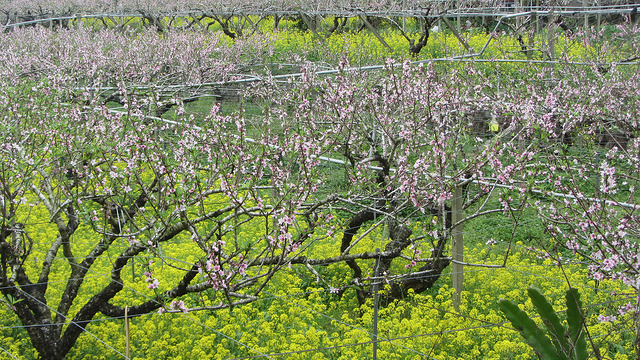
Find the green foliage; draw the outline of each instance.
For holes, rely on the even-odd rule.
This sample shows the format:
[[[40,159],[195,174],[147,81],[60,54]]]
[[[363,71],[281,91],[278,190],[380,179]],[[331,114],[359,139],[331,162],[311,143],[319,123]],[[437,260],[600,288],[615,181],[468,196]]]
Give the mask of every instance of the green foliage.
[[[571,287],[566,293],[567,309],[567,319],[569,326],[569,331],[562,325],[553,307],[537,289],[530,287],[527,292],[546,328],[546,332],[538,326],[531,317],[514,303],[508,300],[499,301],[500,309],[512,324],[527,341],[541,359],[547,360],[558,359],[585,360],[588,356],[586,345],[584,328],[585,324],[584,314],[577,289]]]
[[[505,314],[506,316],[541,358],[546,360],[559,359],[560,358],[556,349],[549,339],[545,335],[544,331],[536,325],[534,321],[523,311],[519,309],[517,305],[509,301],[503,300],[499,302],[500,308]]]
[[[569,330],[570,342],[569,352],[573,357],[571,358],[578,360],[584,360],[588,358],[588,354],[586,344],[586,340],[584,328],[584,315],[579,293],[576,288],[572,288],[566,291],[567,314],[567,318]]]
[[[565,330],[560,321],[552,306],[539,291],[533,288],[528,288],[528,294],[537,311],[540,315],[549,333],[553,346],[559,352],[565,352],[569,346],[568,341],[564,338]],[[544,335],[542,338],[547,339]]]

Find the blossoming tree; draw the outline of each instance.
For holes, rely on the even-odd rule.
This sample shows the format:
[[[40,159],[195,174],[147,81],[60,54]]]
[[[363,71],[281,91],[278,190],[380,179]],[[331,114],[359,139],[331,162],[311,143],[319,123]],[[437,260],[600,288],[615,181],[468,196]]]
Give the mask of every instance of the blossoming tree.
[[[300,64],[301,72],[282,85],[282,78],[261,74],[261,82],[247,89],[246,99],[230,111],[215,100],[202,118],[186,113],[185,104],[210,85],[235,80],[244,52],[262,42],[240,41],[228,46],[200,33],[136,33],[133,37],[110,30],[53,33],[43,29],[21,30],[1,37],[6,50],[0,94],[0,191],[0,289],[8,305],[25,327],[42,358],[63,359],[94,317],[134,316],[159,311],[219,310],[256,301],[277,273],[291,269],[322,282],[346,299],[352,296],[361,304],[372,294],[371,281],[387,281],[386,302],[431,287],[451,261],[449,244],[454,229],[478,217],[506,214],[513,225],[507,243],[515,237],[524,208],[533,207],[547,220],[549,233],[592,262],[594,276],[623,277],[637,292],[635,246],[637,227],[633,204],[637,169],[638,74],[614,66],[604,75],[596,66],[581,68],[581,80],[575,80],[576,67],[542,67],[497,81],[486,76],[501,67],[420,65],[390,60],[376,72],[365,72],[342,61],[331,76],[321,76],[310,64]],[[351,273],[345,283],[335,284],[323,278],[323,267],[347,265]],[[318,243],[330,244],[331,254],[313,251]],[[126,266],[135,266],[138,278],[125,276]],[[489,118],[474,116],[488,110]]]

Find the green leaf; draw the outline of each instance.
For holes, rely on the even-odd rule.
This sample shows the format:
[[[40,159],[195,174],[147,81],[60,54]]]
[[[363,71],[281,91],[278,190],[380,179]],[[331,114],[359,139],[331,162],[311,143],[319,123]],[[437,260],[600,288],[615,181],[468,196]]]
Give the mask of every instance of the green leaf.
[[[528,294],[537,311],[540,315],[547,329],[553,343],[553,344],[562,358],[567,359],[569,355],[570,344],[565,336],[567,329],[562,325],[560,320],[552,306],[542,294],[536,289],[531,286],[528,290]]]
[[[539,356],[544,360],[550,360],[561,359],[551,341],[544,333],[526,313],[518,308],[518,306],[509,300],[499,300],[499,306],[507,318],[520,333]]]
[[[567,317],[569,328],[569,334],[573,347],[571,350],[571,359],[580,360],[585,360],[588,358],[588,354],[585,337],[584,324],[584,315],[582,311],[582,305],[580,300],[580,296],[577,289],[573,288],[566,291],[567,313]]]

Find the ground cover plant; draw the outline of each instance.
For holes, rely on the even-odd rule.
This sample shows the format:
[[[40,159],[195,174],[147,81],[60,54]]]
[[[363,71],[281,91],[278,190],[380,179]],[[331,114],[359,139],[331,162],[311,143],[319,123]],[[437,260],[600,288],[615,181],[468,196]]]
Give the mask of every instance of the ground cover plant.
[[[370,356],[373,304],[368,303],[354,312],[355,298],[341,299],[313,278],[305,282],[292,270],[268,287],[264,300],[227,311],[208,314],[196,313],[168,312],[160,315],[155,313],[131,319],[131,358],[185,357],[184,349],[187,345],[191,354],[207,359],[246,357],[260,355],[255,350],[267,354],[304,351],[287,357],[330,359]],[[493,359],[515,358],[530,359],[536,358],[517,333],[507,326],[497,307],[497,298],[508,298],[526,305],[526,310],[535,315],[534,307],[526,301],[526,292],[520,290],[533,284],[549,290],[544,294],[553,299],[558,310],[565,309],[564,298],[565,281],[560,270],[550,262],[540,262],[535,253],[527,253],[525,245],[519,244],[510,269],[469,271],[467,282],[474,285],[463,293],[461,307],[457,311],[452,304],[452,289],[446,281],[429,293],[411,296],[409,300],[396,303],[381,310],[379,327],[380,333],[386,340],[380,344],[379,355],[391,358],[422,358],[411,349],[438,359],[452,359],[471,356]],[[613,293],[625,291],[618,286],[604,281],[597,289],[593,280],[588,280],[586,271],[572,271],[571,280],[590,301],[604,305],[588,307],[590,329],[595,338],[602,354],[612,358],[631,358],[632,333],[611,331],[617,327],[609,322],[599,322],[598,315],[616,307],[616,303],[607,303]],[[90,333],[122,352],[125,347],[123,319],[101,319],[87,326]],[[68,357],[112,358],[119,355],[86,333],[80,337]],[[28,357],[37,357],[25,333],[17,329],[5,336],[8,351]],[[487,246],[482,246],[475,251],[467,250],[476,257],[470,261],[485,261]],[[132,298],[145,289],[145,282],[140,278],[138,284],[128,290]],[[503,258],[497,252],[487,263],[499,264]],[[623,344],[627,355],[623,356],[615,344]],[[2,317],[7,324],[14,324],[16,319]],[[335,268],[335,276],[340,277],[344,269]]]
[[[474,356],[502,358],[534,355],[499,316],[498,297],[524,303],[526,287],[537,284],[560,310],[567,286],[582,286],[591,357],[633,357],[640,349],[635,330],[638,304],[637,214],[639,77],[636,65],[626,65],[637,51],[636,28],[630,23],[611,28],[605,43],[559,37],[550,63],[502,63],[514,54],[500,46],[488,53],[492,62],[428,62],[399,51],[395,57],[348,48],[354,34],[318,50],[312,55],[281,39],[308,36],[301,33],[259,33],[235,40],[223,33],[174,29],[18,28],[0,35],[3,46],[0,93],[2,224],[0,235],[0,289],[3,295],[3,338],[16,340],[1,348],[7,356],[16,352],[50,360],[90,353],[97,357],[124,356],[123,317],[132,318],[133,357],[175,357],[188,343],[204,357],[225,358],[305,351],[287,356],[304,358],[310,348],[316,358],[356,357],[369,351],[375,293],[380,300],[380,351],[386,358]],[[465,266],[466,286],[459,304],[446,282],[454,264]],[[458,258],[450,240],[462,226],[465,230],[466,258]],[[538,278],[521,277],[522,266],[542,269],[534,274],[565,281],[552,285]],[[428,41],[423,55],[453,38],[445,33]],[[291,55],[294,73],[289,76],[273,65]],[[354,59],[364,54],[376,72],[353,65]],[[174,334],[176,322],[193,331]],[[594,53],[600,54],[590,63],[574,64]],[[322,63],[310,61],[325,54],[335,55]],[[449,342],[447,334],[460,332],[466,335]],[[96,353],[96,341],[111,353]],[[528,59],[520,47],[515,60]],[[506,32],[493,42],[508,43]],[[496,226],[487,237],[487,224]],[[477,33],[479,45],[487,37]]]

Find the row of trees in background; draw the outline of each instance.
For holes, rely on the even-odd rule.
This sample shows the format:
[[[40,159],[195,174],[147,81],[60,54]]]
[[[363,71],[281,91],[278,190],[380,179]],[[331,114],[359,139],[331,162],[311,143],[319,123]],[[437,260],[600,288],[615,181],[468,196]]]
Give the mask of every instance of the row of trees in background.
[[[363,11],[393,12],[417,10],[436,7],[438,10],[463,11],[467,9],[481,9],[487,11],[495,9],[504,11],[507,7],[514,7],[546,9],[552,7],[563,8],[568,7],[574,9],[582,7],[612,7],[629,5],[630,1],[618,0],[595,1],[582,2],[577,5],[569,1],[513,1],[491,0],[482,1],[474,0],[454,0],[440,1],[418,0],[388,0],[373,2],[350,0],[323,0],[311,1],[289,0],[264,0],[259,2],[243,1],[238,1],[231,3],[218,0],[206,0],[195,3],[187,0],[169,1],[134,0],[110,0],[106,1],[90,0],[40,0],[36,1],[20,0],[3,0],[0,4],[0,8],[8,12],[29,13],[50,13],[63,14],[114,11],[136,11],[140,10],[160,12],[181,11],[196,9],[211,9],[229,12],[237,12],[250,11],[264,13],[268,12],[305,11],[317,11],[317,12],[358,10]]]
[[[152,28],[159,32],[164,32],[177,27],[184,29],[202,29],[219,28],[232,40],[264,32],[265,27],[262,22],[270,22],[274,30],[279,28],[282,20],[294,20],[295,28],[310,32],[319,39],[329,38],[333,33],[370,31],[388,50],[392,50],[378,31],[386,28],[401,33],[406,40],[411,56],[417,56],[428,41],[433,32],[445,30],[454,34],[467,51],[467,55],[481,56],[485,49],[472,49],[464,39],[462,31],[477,28],[495,37],[499,31],[510,31],[518,41],[522,52],[531,60],[533,54],[540,50],[541,46],[535,42],[535,35],[544,30],[549,33],[549,42],[553,43],[553,33],[561,31],[572,37],[596,24],[599,31],[601,24],[620,24],[630,21],[635,24],[637,17],[637,6],[633,4],[599,4],[597,8],[586,3],[579,7],[571,7],[567,4],[530,3],[516,4],[519,14],[513,14],[514,8],[502,1],[486,3],[468,2],[436,2],[416,3],[404,1],[359,4],[353,3],[277,3],[226,4],[217,2],[193,4],[189,2],[182,4],[173,2],[169,4],[154,2],[148,4],[137,1],[130,3],[119,1],[112,3],[64,2],[58,3],[46,1],[41,4],[25,3],[13,1],[6,4],[0,4],[0,20],[5,31],[14,27],[37,26],[67,29],[84,25],[120,29],[118,30]],[[548,58],[555,61],[555,51],[550,43]]]
[[[350,270],[347,282],[333,289],[347,300],[354,296],[360,304],[372,295],[373,265],[379,259],[381,277],[391,285],[384,302],[429,289],[452,260],[449,248],[453,229],[479,217],[502,214],[512,220],[510,244],[526,211],[534,211],[543,218],[549,235],[548,256],[575,256],[588,263],[594,279],[618,278],[634,290],[634,300],[621,311],[638,311],[640,259],[637,255],[638,218],[635,192],[640,176],[638,131],[640,84],[637,65],[603,68],[597,63],[581,66],[554,64],[525,69],[510,65],[461,63],[446,66],[389,60],[377,71],[363,71],[342,60],[331,76],[323,76],[312,63],[299,62],[300,72],[283,83],[281,77],[259,74],[261,80],[246,88],[244,100],[230,112],[214,100],[203,119],[185,113],[185,105],[213,84],[237,80],[243,65],[269,52],[259,37],[228,44],[202,33],[188,32],[159,36],[153,32],[133,33],[79,31],[71,34],[36,28],[1,35],[6,47],[0,94],[0,192],[0,291],[28,332],[35,348],[44,359],[64,358],[89,322],[96,316],[134,316],[156,311],[222,310],[260,299],[264,287],[281,271],[293,267],[322,278],[321,266],[347,265]],[[148,298],[123,299],[122,291],[136,283],[122,273],[132,264],[143,269]],[[637,54],[637,28],[621,25],[616,35],[625,39],[626,51]],[[85,293],[89,273],[108,271],[95,292]],[[461,193],[464,216],[456,222],[451,213],[455,193]],[[380,234],[380,250],[358,246],[370,234]],[[317,243],[331,243],[335,251],[329,254],[313,252]],[[66,280],[60,289],[49,280],[62,272]],[[171,276],[163,277],[157,263],[175,269]],[[497,135],[488,130],[491,118],[500,126]],[[201,302],[190,303],[188,294],[201,294]],[[489,119],[473,116],[487,110]]]

